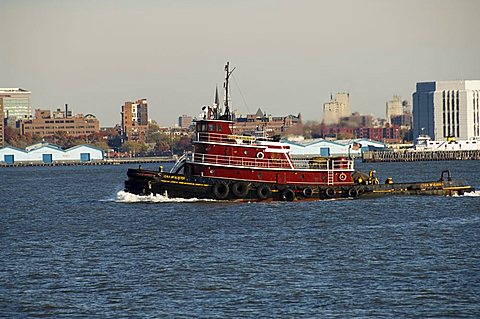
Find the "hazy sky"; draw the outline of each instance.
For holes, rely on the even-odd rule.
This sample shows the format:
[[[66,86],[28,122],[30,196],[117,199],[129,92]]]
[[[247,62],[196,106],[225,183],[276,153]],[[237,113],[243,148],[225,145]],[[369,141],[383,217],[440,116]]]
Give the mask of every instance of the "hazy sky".
[[[236,68],[231,88],[233,104],[243,115],[260,107],[269,114],[280,115],[302,113],[305,120],[322,120],[322,104],[330,99],[330,93],[349,91],[352,110],[385,117],[385,102],[395,94],[410,100],[417,81],[468,79],[480,79],[480,0],[433,1],[407,0],[332,1],[308,0],[283,1],[261,0],[84,1],[0,1],[0,87],[21,87],[32,91],[32,108],[57,109],[67,103],[75,113],[94,113],[100,120],[101,126],[112,126],[120,121],[120,108],[124,101],[147,98],[149,102],[149,117],[164,125],[173,125],[181,113],[197,115],[202,105],[212,103],[216,84],[222,89],[224,64],[227,60]]]

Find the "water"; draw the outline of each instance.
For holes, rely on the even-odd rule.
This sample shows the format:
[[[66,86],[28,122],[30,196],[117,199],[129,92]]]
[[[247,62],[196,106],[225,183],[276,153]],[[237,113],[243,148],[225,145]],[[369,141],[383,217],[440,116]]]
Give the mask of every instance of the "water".
[[[0,170],[0,317],[11,318],[37,317],[48,318],[174,318],[275,317],[300,318],[480,318],[480,191],[470,196],[448,197],[395,197],[366,200],[336,200],[302,203],[228,203],[131,196],[121,192],[127,166],[13,168]],[[480,162],[453,162],[357,164],[364,169],[375,169],[381,181],[390,176],[396,181],[437,180],[442,169],[450,168],[455,176],[480,189]]]

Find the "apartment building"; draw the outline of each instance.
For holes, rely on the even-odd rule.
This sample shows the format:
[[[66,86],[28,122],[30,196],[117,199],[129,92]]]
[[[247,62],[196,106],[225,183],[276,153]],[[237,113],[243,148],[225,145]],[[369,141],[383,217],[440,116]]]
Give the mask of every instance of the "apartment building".
[[[125,140],[129,140],[136,141],[145,142],[145,137],[148,125],[148,104],[146,99],[140,99],[135,102],[127,101],[122,106],[121,117],[122,115],[121,124],[121,134]]]

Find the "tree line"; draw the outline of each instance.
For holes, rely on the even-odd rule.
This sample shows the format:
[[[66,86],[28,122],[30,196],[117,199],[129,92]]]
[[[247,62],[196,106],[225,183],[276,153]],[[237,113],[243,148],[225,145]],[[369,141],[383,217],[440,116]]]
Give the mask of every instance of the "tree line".
[[[41,136],[29,133],[21,135],[18,130],[7,125],[4,130],[4,138],[5,144],[18,148],[23,149],[31,145],[44,142],[57,145],[63,149],[65,149],[84,144],[90,145],[104,150],[108,152],[112,150],[116,152],[127,153],[133,156],[166,156],[176,154],[182,154],[187,151],[191,151],[192,147],[191,143],[192,133],[185,135],[177,135],[171,130],[163,130],[156,124],[149,124],[145,137],[145,142],[133,141],[124,140],[118,131],[114,128],[105,129],[93,134],[81,136],[73,136],[68,134],[64,131],[59,131],[52,135],[48,136]]]

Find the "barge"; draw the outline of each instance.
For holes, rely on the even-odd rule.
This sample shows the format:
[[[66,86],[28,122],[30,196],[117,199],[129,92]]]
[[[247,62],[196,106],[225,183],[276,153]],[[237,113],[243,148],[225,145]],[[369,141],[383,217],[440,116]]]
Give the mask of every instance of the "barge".
[[[161,194],[174,198],[190,198],[235,201],[286,201],[373,197],[389,195],[459,195],[474,191],[473,187],[452,179],[448,171],[442,172],[440,180],[435,181],[404,183],[394,183],[389,180],[384,184],[380,184],[372,172],[366,174],[354,171],[354,159],[347,157],[292,158],[289,153],[289,146],[274,139],[264,137],[237,135],[233,134],[233,122],[229,107],[228,91],[230,72],[228,62],[226,66],[224,109],[217,104],[204,108],[203,118],[195,122],[195,136],[193,140],[193,153],[182,155],[169,172],[130,168],[127,172],[128,178],[125,182],[125,191],[139,195]]]

